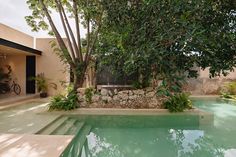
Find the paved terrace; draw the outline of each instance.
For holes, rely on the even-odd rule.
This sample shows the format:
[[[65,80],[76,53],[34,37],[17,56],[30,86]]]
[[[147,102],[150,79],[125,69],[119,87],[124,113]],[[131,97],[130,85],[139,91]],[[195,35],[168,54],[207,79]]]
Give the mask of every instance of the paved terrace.
[[[71,141],[73,138],[73,136],[63,135],[64,136],[57,135],[51,136],[53,135],[39,135],[13,134],[0,134],[0,157],[52,157],[59,157],[60,155]]]

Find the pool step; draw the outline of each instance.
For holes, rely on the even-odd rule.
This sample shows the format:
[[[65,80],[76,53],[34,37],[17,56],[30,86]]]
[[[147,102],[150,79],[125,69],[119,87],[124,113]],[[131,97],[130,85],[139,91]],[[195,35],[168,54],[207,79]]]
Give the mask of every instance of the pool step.
[[[59,126],[57,126],[59,127],[55,129],[51,134],[54,135],[64,135],[70,128],[74,126],[74,125],[77,120],[77,119],[70,118],[65,121]]]
[[[84,122],[75,121],[74,125],[68,129],[65,133],[65,135],[73,135],[77,134],[79,130],[81,130],[84,125]]]
[[[90,125],[86,125],[83,130],[80,134],[79,136],[80,138],[78,140],[79,144],[78,142],[78,150],[77,155],[80,156],[81,156],[83,145],[84,147],[87,143],[88,145],[87,140],[87,134],[88,136],[92,128]]]
[[[78,130],[77,131],[75,138],[73,140],[60,157],[79,157],[81,154],[83,146],[86,144],[87,136],[90,132],[92,128],[90,125],[83,124],[82,128]]]
[[[54,131],[60,126],[64,123],[65,123],[65,121],[69,118],[67,117],[61,117],[59,118],[52,123],[48,125],[38,132],[37,133],[37,134],[41,134],[50,135]]]

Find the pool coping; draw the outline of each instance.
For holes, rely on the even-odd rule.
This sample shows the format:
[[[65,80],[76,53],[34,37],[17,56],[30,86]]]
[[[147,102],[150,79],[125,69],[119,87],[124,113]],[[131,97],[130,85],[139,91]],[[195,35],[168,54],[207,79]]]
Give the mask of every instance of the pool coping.
[[[37,153],[37,157],[59,157],[67,147],[73,139],[75,137],[71,135],[40,135],[20,134],[0,134],[1,141],[0,142],[0,156],[9,156],[20,157],[25,156],[32,157],[36,155]]]
[[[45,110],[37,113],[40,114],[52,114],[68,116],[85,115],[98,115],[105,116],[103,115],[125,116],[125,115],[130,116],[139,116],[137,115],[144,116],[153,116],[172,115],[201,115],[199,116],[206,115],[211,115],[211,113],[195,108],[193,109],[187,110],[183,112],[179,112],[173,113],[168,111],[170,110],[166,109],[126,109],[108,108],[81,108],[71,111],[49,111]]]

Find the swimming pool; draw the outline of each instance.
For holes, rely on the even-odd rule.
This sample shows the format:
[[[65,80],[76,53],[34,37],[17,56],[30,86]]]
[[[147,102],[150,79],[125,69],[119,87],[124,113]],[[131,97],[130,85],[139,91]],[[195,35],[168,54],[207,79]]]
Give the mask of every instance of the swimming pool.
[[[236,157],[236,104],[219,100],[209,99],[197,99],[193,101],[195,106],[202,110],[212,113],[208,115],[199,115],[195,114],[191,115],[181,114],[177,114],[136,116],[86,115],[81,115],[65,116],[58,114],[37,114],[46,107],[47,103],[37,102],[32,102],[17,106],[0,110],[0,133],[15,133],[20,134],[24,133],[31,134],[60,135],[76,135],[72,142],[68,146],[61,156],[64,157]]]
[[[70,117],[70,119],[77,119],[76,121],[83,124],[73,141],[67,148],[61,156],[64,157],[142,157],[236,157],[236,105],[217,100],[193,100],[196,107],[215,114],[212,123],[204,124],[201,123],[201,116],[191,115],[174,115],[176,114],[157,116],[84,116]]]

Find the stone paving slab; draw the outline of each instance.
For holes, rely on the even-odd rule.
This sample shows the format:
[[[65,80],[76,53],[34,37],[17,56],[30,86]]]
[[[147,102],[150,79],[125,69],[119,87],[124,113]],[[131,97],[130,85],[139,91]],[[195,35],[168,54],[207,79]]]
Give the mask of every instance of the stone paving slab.
[[[26,95],[22,95],[18,96],[14,95],[8,96],[6,94],[5,98],[4,95],[1,95],[0,98],[0,107],[3,106],[8,106],[12,104],[21,102],[32,99],[39,98],[39,94],[30,94]]]
[[[58,135],[40,135],[12,134],[0,134],[0,157],[59,157],[60,155],[71,141],[73,138],[73,136],[67,136],[69,135],[64,136]]]

